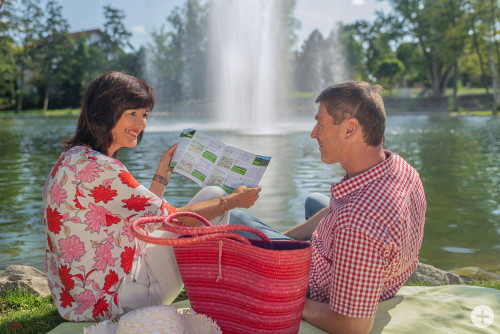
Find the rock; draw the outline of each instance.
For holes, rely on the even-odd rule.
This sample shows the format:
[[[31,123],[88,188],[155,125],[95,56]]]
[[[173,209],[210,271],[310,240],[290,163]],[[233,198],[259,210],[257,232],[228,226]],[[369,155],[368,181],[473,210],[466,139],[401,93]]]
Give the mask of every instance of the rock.
[[[4,296],[5,289],[24,289],[37,295],[45,296],[50,295],[50,292],[46,274],[35,268],[21,265],[12,265],[5,268],[4,276],[0,277],[0,296]]]
[[[408,283],[421,283],[428,284],[433,286],[455,284],[463,285],[463,280],[458,276],[452,273],[444,271],[427,264],[419,263],[417,267],[411,275],[407,282]]]

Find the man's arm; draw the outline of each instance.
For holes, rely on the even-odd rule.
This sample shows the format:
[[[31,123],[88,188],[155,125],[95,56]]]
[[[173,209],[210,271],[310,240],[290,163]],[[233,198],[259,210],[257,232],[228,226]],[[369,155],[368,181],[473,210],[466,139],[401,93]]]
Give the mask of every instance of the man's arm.
[[[325,207],[325,208],[319,211],[313,216],[303,223],[294,227],[291,229],[283,233],[285,235],[293,239],[305,241],[310,240],[311,236],[322,219],[329,213],[330,209],[329,207]]]
[[[312,300],[313,299],[306,299],[302,318],[313,325],[321,329],[330,333],[335,333],[364,334],[369,333],[373,325],[374,318],[359,318],[342,315],[331,310],[328,304]]]

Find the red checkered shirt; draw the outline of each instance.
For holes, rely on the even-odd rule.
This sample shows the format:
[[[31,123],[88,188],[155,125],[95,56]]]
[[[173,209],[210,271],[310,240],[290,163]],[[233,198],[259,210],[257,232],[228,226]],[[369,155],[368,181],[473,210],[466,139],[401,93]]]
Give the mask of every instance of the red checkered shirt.
[[[424,190],[418,173],[401,157],[386,150],[386,160],[367,171],[353,178],[345,178],[331,186],[330,212],[319,224],[311,239],[312,249],[312,262],[310,278],[310,290],[311,298],[318,301],[328,303],[333,311],[351,317],[374,318],[378,302],[393,297],[418,265],[418,253],[422,244],[426,206]]]

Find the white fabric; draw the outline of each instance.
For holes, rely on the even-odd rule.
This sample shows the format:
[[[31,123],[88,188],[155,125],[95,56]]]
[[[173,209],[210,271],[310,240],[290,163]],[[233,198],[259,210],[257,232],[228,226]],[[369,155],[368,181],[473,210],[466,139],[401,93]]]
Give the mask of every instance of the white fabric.
[[[152,244],[148,244],[141,255],[137,257],[133,264],[130,273],[124,277],[118,288],[118,296],[122,307],[125,312],[146,306],[171,304],[178,295],[182,289],[183,285],[175,258],[172,246],[167,246]],[[226,194],[220,187],[208,187],[199,191],[188,204],[189,205],[206,201],[226,195]],[[229,223],[229,211],[224,214],[210,221],[212,225],[221,225]],[[149,235],[165,238],[172,238],[176,236],[174,233],[156,230]]]

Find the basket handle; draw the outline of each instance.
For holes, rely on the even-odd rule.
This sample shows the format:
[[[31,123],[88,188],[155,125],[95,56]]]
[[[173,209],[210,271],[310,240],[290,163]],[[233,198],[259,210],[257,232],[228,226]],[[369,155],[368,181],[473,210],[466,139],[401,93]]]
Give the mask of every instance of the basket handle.
[[[246,238],[232,231],[245,231],[253,233],[265,242],[270,242],[269,238],[262,232],[254,228],[243,225],[224,225],[212,226],[204,217],[192,212],[178,212],[166,217],[162,216],[141,217],[132,222],[131,227],[131,231],[134,236],[140,240],[150,243],[164,245],[170,245],[174,246],[181,245],[189,245],[209,240],[225,238],[232,238],[248,245],[251,243]],[[175,238],[169,239],[154,237],[144,234],[139,231],[139,227],[151,223],[156,223],[161,221],[163,228],[167,231],[181,235],[189,235],[193,238]],[[203,223],[206,227],[188,227],[177,219],[179,217],[189,217],[197,219]]]

